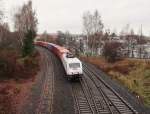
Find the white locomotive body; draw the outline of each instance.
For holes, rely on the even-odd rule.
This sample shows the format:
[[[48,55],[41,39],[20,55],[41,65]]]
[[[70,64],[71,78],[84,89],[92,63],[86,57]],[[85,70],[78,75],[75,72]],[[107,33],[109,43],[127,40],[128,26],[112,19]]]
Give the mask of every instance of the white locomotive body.
[[[45,42],[40,41],[36,42],[33,44],[44,47],[48,49],[56,55],[57,55],[57,56],[61,61],[65,70],[66,74],[66,76],[69,80],[72,79],[81,78],[83,74],[82,66],[82,62],[77,58],[70,53],[70,51],[63,47],[59,46],[55,44],[46,42]]]
[[[78,58],[74,57],[67,57],[67,53],[64,53],[61,59],[62,62],[65,70],[66,72],[67,77],[70,78],[81,78],[81,77],[83,73],[82,68],[82,64],[80,60]]]

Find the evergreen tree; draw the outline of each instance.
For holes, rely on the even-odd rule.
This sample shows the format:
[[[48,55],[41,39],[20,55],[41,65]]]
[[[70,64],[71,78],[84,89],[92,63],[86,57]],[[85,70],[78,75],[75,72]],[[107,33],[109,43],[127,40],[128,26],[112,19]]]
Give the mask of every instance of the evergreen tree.
[[[33,46],[34,39],[36,35],[35,31],[29,30],[29,32],[28,30],[26,34],[25,32],[25,36],[24,43],[22,50],[22,56],[25,57],[32,54],[34,50],[34,44]]]

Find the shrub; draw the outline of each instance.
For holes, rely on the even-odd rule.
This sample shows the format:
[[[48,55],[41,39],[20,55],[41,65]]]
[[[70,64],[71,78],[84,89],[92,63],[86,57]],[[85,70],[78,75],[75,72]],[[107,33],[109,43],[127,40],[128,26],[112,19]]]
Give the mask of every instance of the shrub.
[[[117,42],[109,42],[105,43],[105,44],[103,48],[103,55],[108,62],[114,62],[121,57],[121,49],[120,51],[121,47],[121,44]]]
[[[146,79],[150,78],[150,70],[146,70],[144,73],[144,78]]]
[[[16,52],[7,50],[3,50],[5,51],[2,51],[0,58],[0,79],[16,79],[16,80],[24,78],[29,78],[36,74],[37,68],[39,68],[39,62],[38,64],[39,59],[39,55],[38,52],[35,52],[31,54],[31,55],[24,58],[22,58],[20,59],[18,54]]]
[[[12,51],[8,50],[7,51],[5,50],[1,50],[0,63],[0,78],[12,78],[15,71],[16,61],[18,54],[17,56],[16,52],[11,50]]]

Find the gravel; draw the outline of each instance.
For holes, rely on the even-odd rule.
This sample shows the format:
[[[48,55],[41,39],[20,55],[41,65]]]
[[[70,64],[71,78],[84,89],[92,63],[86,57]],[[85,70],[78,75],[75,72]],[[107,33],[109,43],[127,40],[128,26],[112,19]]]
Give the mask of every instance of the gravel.
[[[41,56],[41,60],[40,62],[41,66],[41,70],[36,77],[37,77],[33,86],[29,97],[25,104],[26,104],[23,109],[22,114],[36,114],[37,112],[37,110],[41,101],[41,96],[43,92],[43,89],[46,77],[47,77],[46,72],[48,72],[44,69],[46,69],[46,65],[44,64],[47,62],[47,58],[46,60],[45,57],[46,53],[43,52],[43,49],[38,48],[38,49],[40,52]]]
[[[107,83],[119,94],[120,94],[121,97],[123,97],[123,99],[130,103],[133,108],[137,110],[139,113],[140,114],[150,114],[150,108],[146,107],[143,103],[139,102],[139,101],[132,93],[128,91],[129,90],[118,82],[119,81],[113,80],[109,77],[111,76],[109,76],[101,70],[96,67],[95,66],[88,63],[86,63],[88,66],[93,67],[96,71],[97,72],[98,72],[103,80]]]
[[[55,65],[55,89],[56,87],[54,94],[53,112],[53,114],[74,114],[75,110],[74,112],[74,103],[71,89],[71,85],[69,81],[65,78],[65,74],[64,67],[63,69],[61,62],[57,59],[59,58],[54,57],[56,56],[52,54],[53,55],[53,59],[55,59],[52,61],[56,62]]]
[[[61,63],[57,58],[55,58],[57,57],[47,50],[43,48],[39,48],[38,46],[38,49],[41,55],[41,71],[38,73],[37,78],[34,85],[33,86],[31,91],[31,95],[29,97],[27,102],[26,102],[21,114],[74,114],[74,105],[71,88],[70,82],[65,79],[67,78],[64,78],[65,74],[64,70]],[[56,62],[55,64],[53,63]]]
[[[75,114],[73,95],[72,97],[71,83],[73,82],[68,81],[65,77],[65,72],[60,60],[52,53],[47,50],[42,48],[38,48],[42,56],[41,65],[41,70],[37,76],[37,78],[33,87],[31,91],[31,94],[25,106],[24,107],[24,111],[23,109],[22,114],[38,114],[36,113],[43,114]],[[102,79],[112,87],[113,87],[115,91],[123,97],[124,99],[125,100],[131,104],[131,106],[139,112],[139,114],[150,114],[150,109],[145,106],[143,105],[145,104],[140,103],[134,95],[128,91],[128,89],[124,87],[118,82],[114,80],[113,80],[106,74],[97,68],[93,65],[86,63],[88,65],[95,68],[95,71],[99,73]],[[50,98],[48,98],[52,95],[54,97]],[[52,76],[54,76],[54,78],[49,78]],[[51,84],[52,82],[53,79],[54,84]],[[53,73],[51,72],[54,72],[54,75],[52,75]],[[46,85],[46,90],[44,89],[45,87]],[[52,90],[52,86],[54,87]],[[47,95],[45,94],[48,93]],[[42,97],[45,96],[47,97]]]

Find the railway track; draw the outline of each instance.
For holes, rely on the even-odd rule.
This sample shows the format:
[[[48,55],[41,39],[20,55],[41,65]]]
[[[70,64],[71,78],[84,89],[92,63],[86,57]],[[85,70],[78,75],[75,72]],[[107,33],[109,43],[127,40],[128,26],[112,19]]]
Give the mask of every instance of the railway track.
[[[84,64],[83,63],[83,68],[85,75],[84,73],[84,78],[86,78],[92,89],[98,89],[93,91],[93,96],[94,94],[96,98],[100,100],[95,100],[97,101],[95,102],[99,101],[98,102],[103,104],[103,108],[98,105],[96,106],[99,107],[101,108],[98,108],[98,113],[101,114],[105,114],[103,113],[108,114],[138,114],[136,110],[135,110],[120,96],[112,89],[114,88],[112,88],[100,78],[100,76],[97,72],[93,72],[96,70],[92,69],[94,68],[88,67]]]
[[[50,54],[52,53],[46,52],[48,53],[44,53],[45,55],[46,60],[44,61],[45,63],[45,71],[46,71],[48,72],[44,72],[45,77],[46,75],[44,82],[44,84],[42,88],[42,92],[40,100],[41,102],[39,104],[38,108],[36,112],[38,114],[43,114],[47,113],[52,114],[53,109],[52,104],[53,106],[53,101],[54,85],[54,67],[51,67],[51,69],[49,69],[49,66],[51,66],[55,64],[54,62],[56,62],[52,59],[54,59],[52,55]],[[51,55],[50,57],[49,54]]]
[[[87,80],[87,86],[90,90],[91,91],[92,97],[94,104],[95,104],[93,108],[95,108],[97,110],[96,113],[97,114],[112,114],[113,112],[112,111],[112,107],[110,106],[110,102],[107,100],[102,92],[100,92],[93,82],[87,77],[84,77],[84,80]],[[114,113],[117,114],[117,112]],[[84,75],[86,75],[85,73]]]
[[[73,83],[71,82],[72,91],[75,105],[76,108],[75,111],[76,114],[139,114],[121,97],[106,83],[102,80],[99,73],[92,67],[88,66],[85,64],[83,64],[83,66],[84,74],[82,79],[80,79],[78,83]],[[45,54],[47,60],[51,60],[49,61],[45,61],[44,60],[45,64],[46,71],[44,75],[53,75],[49,77],[46,77],[45,82],[44,88],[42,89],[46,88],[50,89],[50,90],[42,92],[43,93],[40,101],[44,101],[45,102],[41,102],[41,104],[37,112],[39,113],[37,114],[45,114],[46,112],[53,113],[53,109],[54,89],[54,75],[61,75],[58,73],[58,69],[62,66],[57,64],[55,56],[54,55],[53,57],[51,52],[49,57],[48,55],[46,56]],[[48,67],[52,65],[54,67],[51,69]],[[46,106],[45,104],[46,102]]]
[[[76,113],[79,114],[112,114],[112,112],[108,102],[104,97],[104,96],[103,94],[101,98],[100,96],[101,96],[97,90],[95,90],[95,88],[89,84],[88,80],[87,79],[83,77],[82,80],[80,78],[80,83],[73,83],[72,86],[73,94],[76,106]],[[113,113],[116,114],[118,113]]]
[[[88,96],[87,95],[86,91],[84,90],[82,85],[80,84],[82,83],[73,83],[72,86],[73,95],[75,104],[76,104],[76,108],[77,108],[75,112],[75,113],[80,114],[95,114],[94,109],[93,111],[92,105]]]

